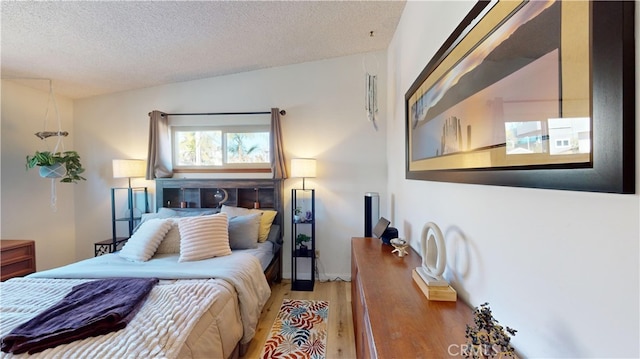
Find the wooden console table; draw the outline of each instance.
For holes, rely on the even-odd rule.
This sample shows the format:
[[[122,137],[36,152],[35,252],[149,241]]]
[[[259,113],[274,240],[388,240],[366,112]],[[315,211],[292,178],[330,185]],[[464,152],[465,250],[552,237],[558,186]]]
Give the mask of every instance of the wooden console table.
[[[35,272],[35,245],[33,240],[0,240],[0,259],[1,269],[0,267],[1,276],[0,280],[4,281],[13,277],[24,276]]]
[[[411,249],[408,255],[401,258],[391,253],[392,247],[381,243],[379,238],[352,238],[352,267],[351,272],[352,308],[357,354],[357,358],[446,358],[460,355],[461,345],[466,344],[465,333],[466,324],[473,323],[472,309],[461,301],[449,302],[429,301],[412,279],[412,270],[421,264],[421,257]]]

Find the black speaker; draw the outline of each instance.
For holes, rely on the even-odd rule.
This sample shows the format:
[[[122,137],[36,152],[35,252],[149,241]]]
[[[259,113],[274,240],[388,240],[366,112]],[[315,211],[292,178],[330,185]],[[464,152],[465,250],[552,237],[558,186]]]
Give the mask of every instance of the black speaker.
[[[372,237],[372,230],[374,226],[379,220],[379,194],[375,192],[366,192],[364,198],[364,237]]]
[[[391,245],[390,240],[396,238],[398,238],[398,230],[394,227],[387,227],[387,228],[384,232],[381,237],[380,237],[383,243],[387,245]]]

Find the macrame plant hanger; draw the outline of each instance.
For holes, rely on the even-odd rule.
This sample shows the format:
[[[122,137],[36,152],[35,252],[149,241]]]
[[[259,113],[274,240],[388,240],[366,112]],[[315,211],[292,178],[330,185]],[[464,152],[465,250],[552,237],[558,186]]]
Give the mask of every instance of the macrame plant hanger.
[[[366,61],[366,54],[363,58],[363,69],[365,73],[365,108],[367,119],[372,122],[373,126],[376,131],[378,130],[377,121],[378,106],[377,101],[377,74],[372,74],[367,70]],[[375,62],[375,73],[378,69],[377,57],[374,56]],[[374,37],[374,32],[370,31],[369,37]]]
[[[63,138],[67,136],[68,132],[61,130],[61,122],[59,112],[52,85],[52,80],[49,80],[49,95],[43,125],[43,131],[35,133],[35,135],[47,144],[46,139],[53,136],[57,137],[55,146],[51,152],[51,153],[64,152],[64,143]],[[49,178],[51,182],[51,200],[50,204],[52,209],[55,211],[57,210],[56,202],[57,204],[56,185],[57,179],[65,175],[66,171],[64,166],[59,165],[55,167],[40,167],[39,174],[45,178]],[[52,101],[56,117],[57,125],[57,131],[47,131],[47,121],[48,121],[50,105]],[[48,145],[47,146],[47,150],[49,150]]]

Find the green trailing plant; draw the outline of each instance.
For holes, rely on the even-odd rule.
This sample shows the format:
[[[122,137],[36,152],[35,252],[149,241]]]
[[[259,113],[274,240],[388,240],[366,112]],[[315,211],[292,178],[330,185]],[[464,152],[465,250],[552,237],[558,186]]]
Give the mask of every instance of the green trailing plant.
[[[294,212],[295,215],[299,215],[302,211],[301,207],[295,207]]]
[[[85,171],[80,161],[80,157],[76,151],[71,151],[57,152],[53,153],[49,151],[44,151],[42,152],[36,151],[33,156],[26,155],[26,170],[39,166],[52,166],[60,163],[65,168],[66,172],[60,182],[67,183],[76,183],[81,180],[87,180],[80,175]]]
[[[474,322],[472,326],[467,324],[465,335],[467,339],[467,347],[464,353],[465,358],[492,358],[497,356],[500,358],[508,357],[517,358],[514,348],[510,345],[511,336],[515,336],[517,330],[507,327],[502,327],[499,323],[493,316],[488,303],[484,303],[474,309]]]
[[[310,241],[311,241],[311,237],[305,234],[300,233],[300,234],[297,235],[296,240],[296,245],[302,247],[302,246],[306,247],[306,243]]]

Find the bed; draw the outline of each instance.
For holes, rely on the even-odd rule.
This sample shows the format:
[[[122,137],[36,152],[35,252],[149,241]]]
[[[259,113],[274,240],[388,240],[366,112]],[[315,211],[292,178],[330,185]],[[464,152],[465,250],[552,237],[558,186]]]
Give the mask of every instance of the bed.
[[[203,201],[199,207],[175,208],[159,207],[155,213],[146,215],[136,232],[121,251],[85,260],[62,267],[33,274],[24,278],[15,278],[2,283],[1,292],[0,335],[4,337],[17,326],[34,317],[44,309],[59,301],[74,288],[88,282],[111,278],[159,278],[158,282],[151,290],[137,313],[124,329],[106,334],[78,340],[34,353],[32,357],[92,357],[237,358],[252,340],[261,311],[270,295],[269,282],[281,279],[281,199],[276,197],[270,201],[265,198],[281,196],[279,180],[257,184],[254,180],[246,181],[247,187],[240,186],[241,180],[232,182],[224,182],[226,192],[231,192],[235,199],[209,206]],[[267,211],[273,213],[266,235],[258,231],[257,245],[241,248],[252,241],[240,238],[259,221],[259,229],[265,229],[261,221]],[[254,197],[271,206],[258,209],[242,207],[242,188],[250,188],[258,196]],[[191,189],[197,188],[201,197],[211,192],[207,189],[223,188],[220,181],[200,180],[189,182]],[[184,181],[162,183],[156,186],[158,204],[165,203],[165,189],[179,188],[182,193],[186,187]],[[1,358],[25,355],[0,352]],[[252,222],[250,226],[238,225],[233,222]],[[255,188],[264,188],[262,198]],[[201,246],[203,238],[207,238],[205,247]],[[179,249],[176,253],[176,232]],[[211,246],[216,254],[211,257]],[[226,236],[227,246],[222,245]]]

